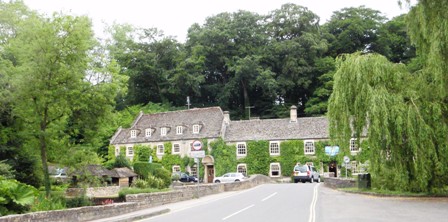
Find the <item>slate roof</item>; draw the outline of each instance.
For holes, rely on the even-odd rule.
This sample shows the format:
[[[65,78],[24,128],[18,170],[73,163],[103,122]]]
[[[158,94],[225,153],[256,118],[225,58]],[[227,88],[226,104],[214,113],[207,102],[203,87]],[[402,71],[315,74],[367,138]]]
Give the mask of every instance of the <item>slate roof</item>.
[[[134,177],[138,176],[137,174],[128,168],[126,167],[122,167],[124,168],[115,168],[111,171],[114,171],[115,174],[112,176],[111,177],[123,178],[128,177]]]
[[[210,107],[208,108],[197,108],[186,110],[148,114],[141,114],[129,129],[119,129],[111,140],[111,144],[117,144],[138,143],[163,141],[184,140],[206,138],[216,138],[221,136],[221,132],[224,115],[220,107]],[[201,126],[199,134],[193,134],[193,125],[197,124]],[[176,134],[176,126],[183,126],[183,134],[179,135]],[[162,127],[167,127],[168,129],[166,136],[161,136],[160,131]],[[152,129],[152,133],[151,137],[145,137],[145,129],[150,128]],[[136,138],[130,138],[130,130],[137,130],[137,134]]]
[[[329,123],[327,117],[307,117],[305,118],[298,118],[296,122],[290,122],[290,118],[284,119],[267,119],[253,120],[231,121],[226,131],[225,138],[224,138],[227,142],[267,140],[281,140],[304,139],[329,139]]]

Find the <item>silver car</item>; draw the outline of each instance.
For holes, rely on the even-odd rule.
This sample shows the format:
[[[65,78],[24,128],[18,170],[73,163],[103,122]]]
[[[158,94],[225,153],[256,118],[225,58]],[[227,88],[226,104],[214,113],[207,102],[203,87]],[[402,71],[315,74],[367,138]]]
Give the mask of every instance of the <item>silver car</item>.
[[[245,180],[246,178],[242,173],[238,173],[235,172],[231,173],[227,173],[220,177],[217,177],[213,179],[214,183],[222,183],[237,182]]]
[[[312,184],[315,180],[318,184],[320,181],[320,175],[318,171],[316,170],[314,166],[306,165],[301,165],[299,164],[294,167],[293,175],[294,177],[294,183],[296,183],[300,181],[304,183],[307,181],[311,182]]]

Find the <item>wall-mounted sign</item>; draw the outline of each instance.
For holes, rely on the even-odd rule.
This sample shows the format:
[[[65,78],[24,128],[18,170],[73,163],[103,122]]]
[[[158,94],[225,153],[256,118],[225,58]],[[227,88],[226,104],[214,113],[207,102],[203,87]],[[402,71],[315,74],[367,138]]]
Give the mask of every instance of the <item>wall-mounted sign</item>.
[[[330,156],[334,156],[338,154],[339,152],[339,146],[325,146],[325,153]]]

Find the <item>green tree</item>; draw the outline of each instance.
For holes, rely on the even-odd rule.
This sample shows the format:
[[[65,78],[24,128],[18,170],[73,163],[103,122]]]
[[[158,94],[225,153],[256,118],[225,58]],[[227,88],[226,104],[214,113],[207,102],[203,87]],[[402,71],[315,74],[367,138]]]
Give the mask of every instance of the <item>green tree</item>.
[[[94,44],[90,21],[85,17],[78,17],[55,15],[51,18],[44,18],[34,15],[21,22],[15,38],[11,40],[8,49],[14,57],[14,78],[12,85],[14,92],[14,113],[25,122],[27,138],[29,138],[28,145],[39,147],[41,160],[44,174],[44,179],[47,196],[50,192],[50,185],[47,166],[48,152],[52,145],[60,145],[59,141],[64,124],[71,113],[71,107],[82,104],[79,100],[82,96],[82,90],[87,83],[84,78],[88,63],[88,51],[92,49]]]
[[[357,51],[370,52],[375,52],[382,53],[377,50],[375,43],[378,38],[378,34],[382,24],[386,21],[386,17],[383,16],[380,11],[371,9],[364,6],[361,6],[356,8],[353,7],[349,8],[345,8],[339,11],[334,12],[329,21],[323,27],[325,31],[333,35],[335,39],[329,39],[330,47],[328,54],[333,57],[337,56],[344,53],[353,53]]]
[[[447,169],[444,164],[447,159],[447,136],[443,133],[447,131],[446,106],[446,101],[438,96],[427,96],[430,90],[442,89],[438,83],[433,81],[435,77],[428,79],[429,72],[422,75],[410,75],[403,64],[392,64],[385,57],[374,54],[363,55],[357,54],[343,56],[337,60],[337,71],[334,78],[334,88],[329,103],[330,133],[332,138],[341,139],[338,144],[346,144],[350,137],[358,137],[358,142],[363,134],[367,132],[370,157],[371,171],[375,186],[385,189],[420,192],[438,192],[443,190],[447,183]]]

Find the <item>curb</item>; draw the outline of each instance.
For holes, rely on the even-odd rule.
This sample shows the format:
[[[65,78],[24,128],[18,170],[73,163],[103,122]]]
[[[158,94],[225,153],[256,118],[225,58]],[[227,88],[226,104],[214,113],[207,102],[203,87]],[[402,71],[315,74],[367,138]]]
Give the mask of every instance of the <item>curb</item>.
[[[126,217],[127,218],[118,218],[116,219],[110,218],[109,217],[107,221],[112,222],[130,222],[138,220],[140,220],[156,216],[171,212],[169,211],[171,210],[167,208],[165,209],[146,213],[142,213],[138,215]],[[125,214],[121,216],[125,216],[127,214]]]

